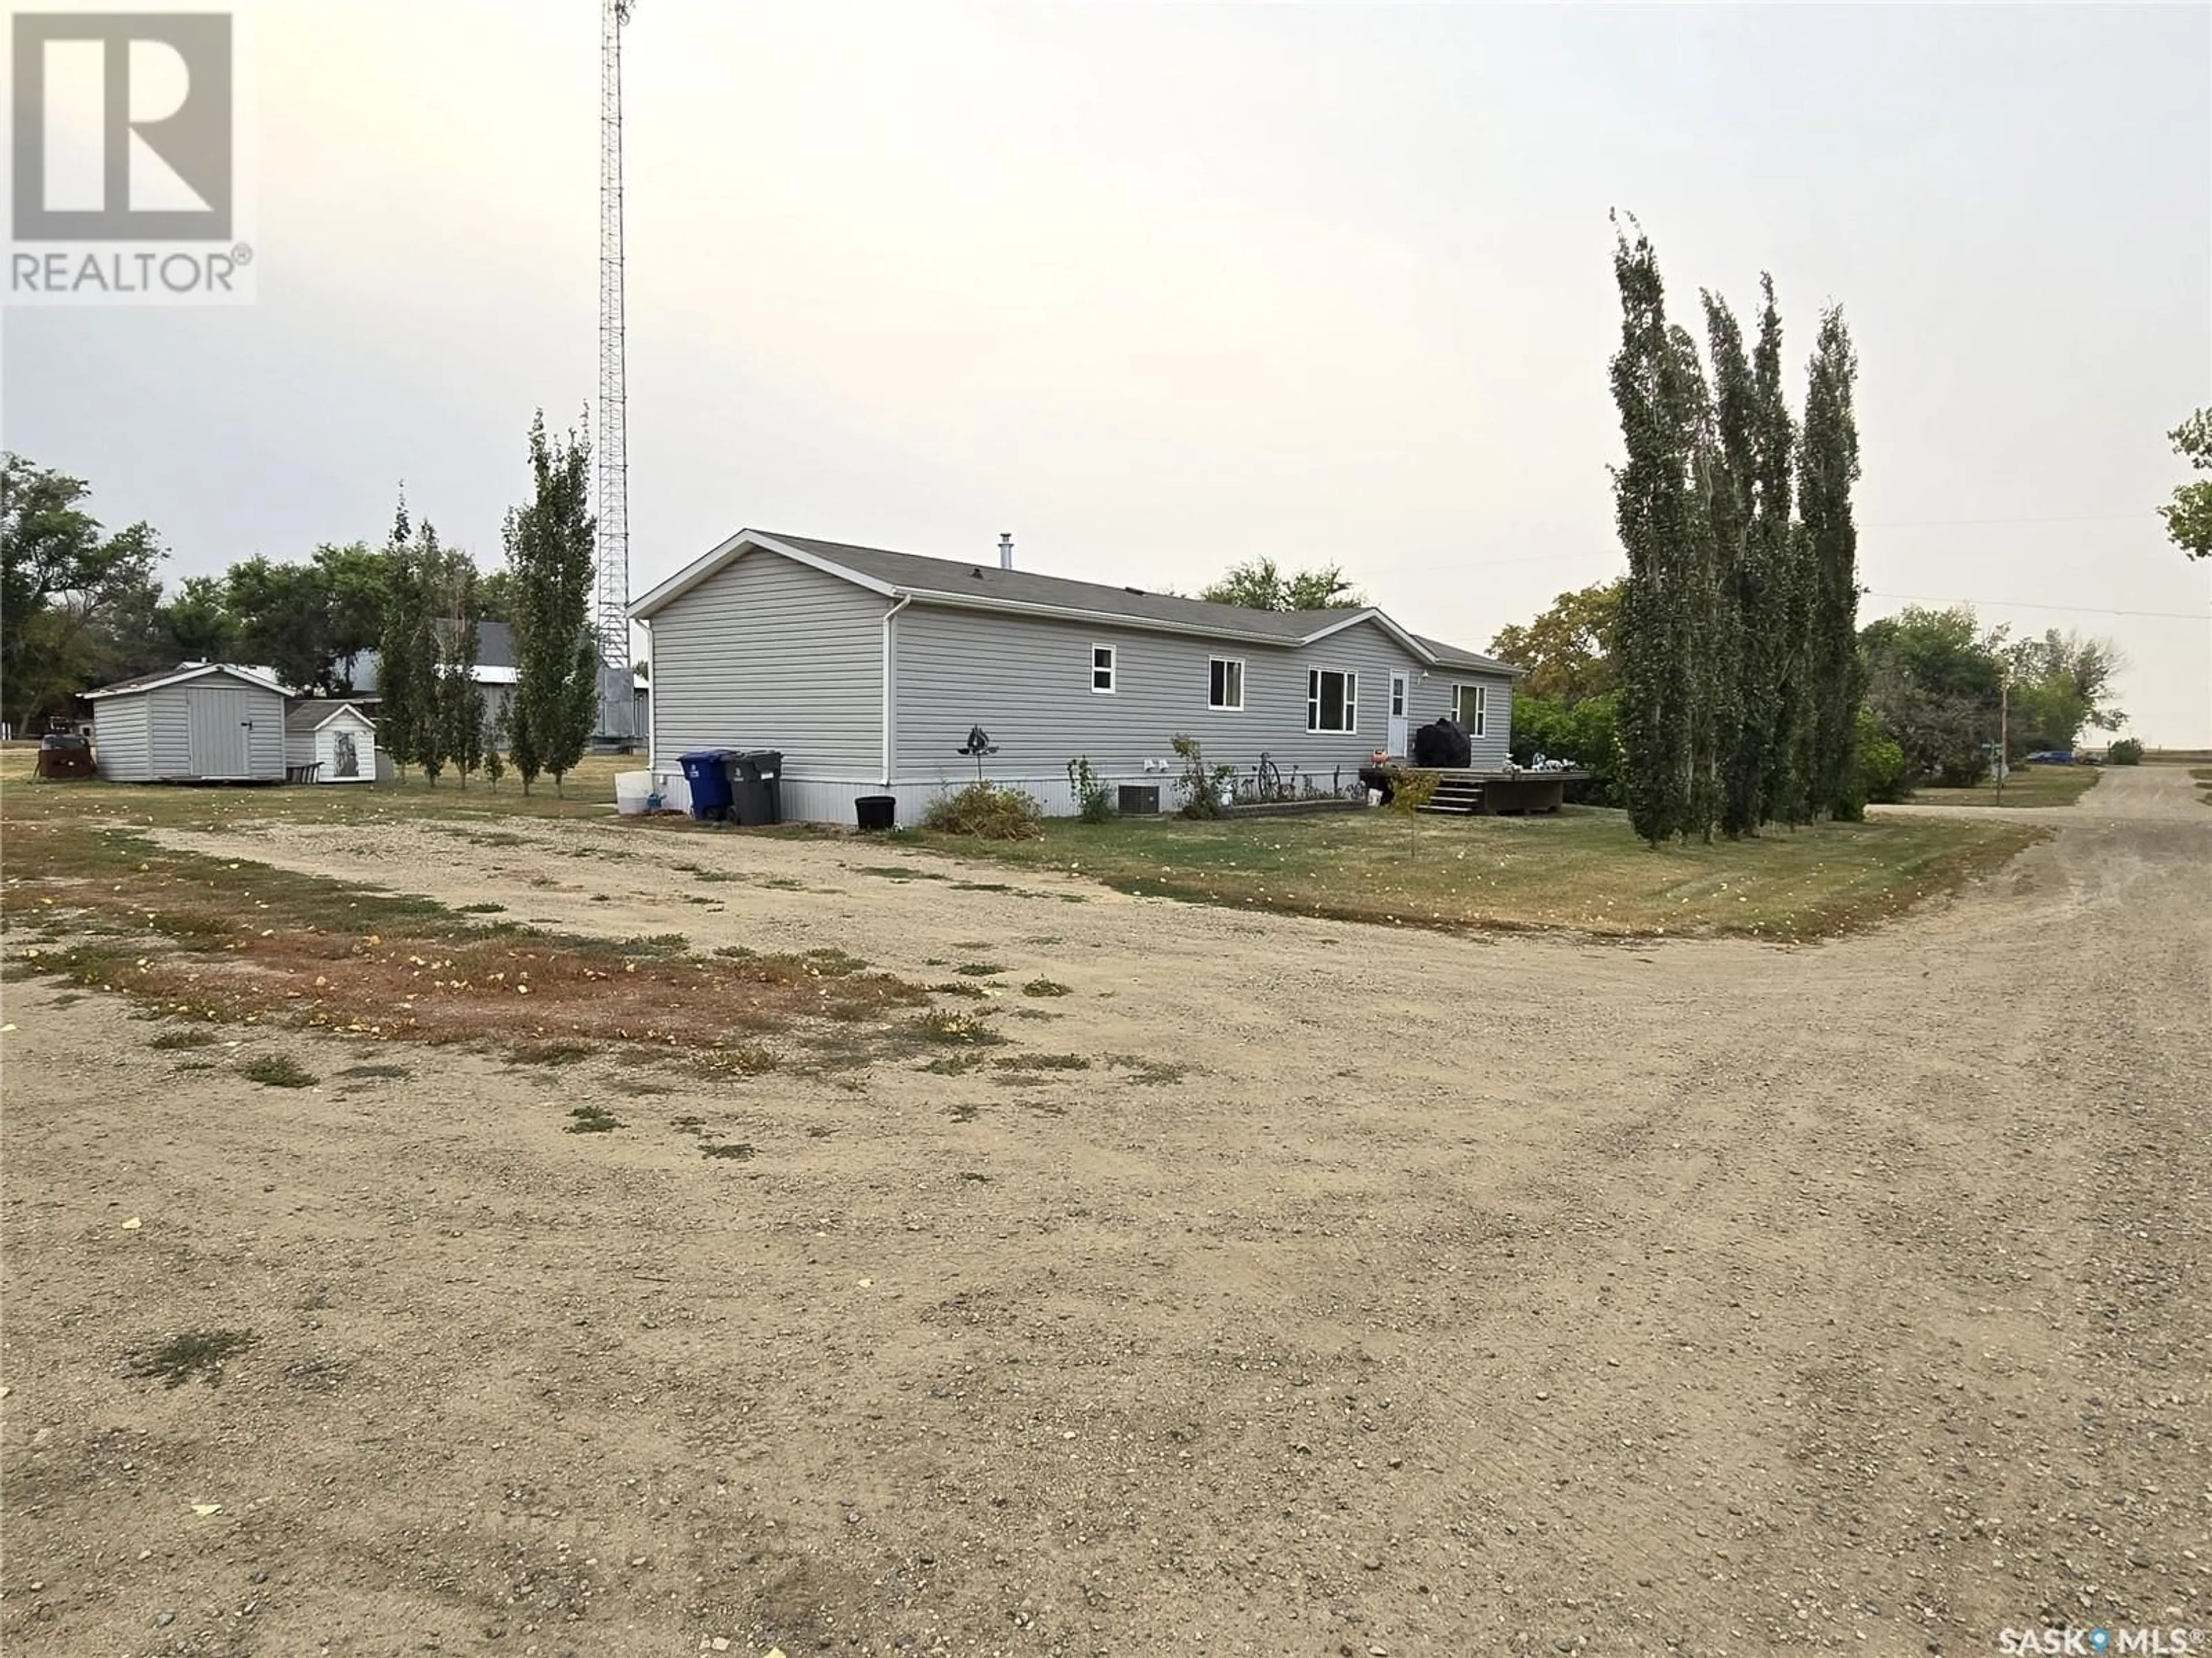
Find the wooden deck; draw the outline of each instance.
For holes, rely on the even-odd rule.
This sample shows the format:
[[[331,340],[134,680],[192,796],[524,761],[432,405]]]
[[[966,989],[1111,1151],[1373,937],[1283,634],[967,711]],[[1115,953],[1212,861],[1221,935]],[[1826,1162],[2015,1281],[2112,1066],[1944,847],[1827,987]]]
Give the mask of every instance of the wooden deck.
[[[1407,772],[1432,771],[1438,780],[1435,793],[1419,810],[1424,813],[1458,816],[1554,813],[1564,805],[1565,785],[1587,779],[1589,773],[1578,771],[1483,770],[1469,768],[1427,768],[1395,765],[1362,768],[1362,778],[1374,786],[1373,773],[1388,780]]]

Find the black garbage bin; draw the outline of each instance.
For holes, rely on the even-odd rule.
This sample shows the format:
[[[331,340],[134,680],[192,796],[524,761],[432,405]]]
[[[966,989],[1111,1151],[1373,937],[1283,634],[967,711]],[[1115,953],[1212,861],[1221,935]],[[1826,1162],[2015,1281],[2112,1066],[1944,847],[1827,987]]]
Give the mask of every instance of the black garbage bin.
[[[697,821],[720,820],[728,814],[732,801],[729,772],[725,763],[730,750],[709,749],[682,754],[678,762],[690,790],[692,817]]]
[[[758,827],[781,823],[780,779],[781,751],[758,750],[729,753],[727,762],[732,780],[731,817],[742,825]]]
[[[855,802],[857,827],[863,831],[889,831],[896,827],[896,796],[885,794],[857,797]]]

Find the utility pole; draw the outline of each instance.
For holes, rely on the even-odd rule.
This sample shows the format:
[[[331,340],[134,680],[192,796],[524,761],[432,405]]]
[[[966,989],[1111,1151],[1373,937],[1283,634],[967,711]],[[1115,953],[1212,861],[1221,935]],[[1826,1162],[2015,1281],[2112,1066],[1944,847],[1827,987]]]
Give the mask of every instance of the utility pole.
[[[2002,804],[2008,750],[2008,675],[2000,677],[2000,734],[1996,767],[1996,801]]]

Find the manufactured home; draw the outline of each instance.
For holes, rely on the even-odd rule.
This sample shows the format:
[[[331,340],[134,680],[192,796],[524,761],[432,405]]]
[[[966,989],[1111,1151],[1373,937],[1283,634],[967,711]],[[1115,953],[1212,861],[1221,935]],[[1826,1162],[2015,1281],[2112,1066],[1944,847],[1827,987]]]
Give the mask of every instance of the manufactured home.
[[[373,783],[376,776],[375,729],[373,722],[351,701],[313,699],[293,705],[285,716],[287,775],[289,780],[325,784]]]
[[[1054,814],[1076,810],[1066,768],[1079,757],[1134,805],[1178,805],[1173,738],[1198,738],[1206,762],[1310,792],[1356,792],[1358,770],[1377,750],[1405,756],[1413,728],[1449,715],[1470,734],[1474,768],[1501,768],[1508,760],[1513,666],[1414,633],[1371,605],[1284,614],[1016,570],[1006,542],[991,561],[973,563],[747,530],[733,536],[637,601],[630,613],[651,632],[650,767],[664,799],[685,799],[679,756],[705,748],[780,750],[785,817],[852,823],[860,795],[893,795],[900,823],[915,823],[931,799],[981,776],[1030,791]],[[970,735],[980,729],[988,752],[975,755]]]
[[[285,695],[278,683],[258,670],[224,663],[185,664],[92,690],[85,695],[94,709],[95,753],[99,776],[110,780],[134,782],[175,781],[277,782],[285,778]]]

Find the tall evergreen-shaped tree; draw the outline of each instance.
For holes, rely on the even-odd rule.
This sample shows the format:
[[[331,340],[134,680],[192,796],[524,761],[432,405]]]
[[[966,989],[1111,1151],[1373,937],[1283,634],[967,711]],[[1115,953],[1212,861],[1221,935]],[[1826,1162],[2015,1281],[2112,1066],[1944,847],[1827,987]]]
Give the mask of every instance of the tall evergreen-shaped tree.
[[[1727,465],[1718,441],[1715,406],[1692,336],[1678,326],[1668,331],[1674,365],[1674,393],[1688,456],[1689,507],[1682,557],[1683,642],[1685,673],[1683,698],[1687,765],[1682,832],[1710,842],[1723,805],[1723,762],[1733,716],[1735,652],[1733,616],[1727,608],[1728,537],[1734,521]]]
[[[1720,687],[1716,728],[1720,795],[1719,825],[1731,837],[1754,832],[1759,824],[1765,726],[1771,705],[1763,695],[1765,642],[1757,632],[1764,598],[1764,577],[1752,531],[1756,512],[1757,386],[1740,326],[1724,300],[1709,291],[1704,296],[1713,382],[1717,450],[1708,507],[1716,549],[1719,592],[1714,656]]]
[[[505,543],[513,580],[513,616],[519,672],[508,714],[510,756],[527,793],[539,772],[551,772],[558,786],[588,744],[599,704],[599,652],[590,630],[595,525],[588,508],[591,450],[588,439],[573,431],[560,440],[549,440],[541,410],[533,420],[528,438],[534,490],[530,502],[509,512]]]
[[[1857,364],[1840,307],[1830,307],[1822,316],[1812,361],[1799,469],[1799,506],[1808,586],[1808,653],[1814,708],[1806,775],[1812,809],[1850,815],[1856,714],[1864,690],[1864,671],[1856,647],[1857,584],[1852,489],[1861,473],[1853,399]]]
[[[420,702],[434,688],[420,685],[414,675],[414,639],[423,602],[410,517],[403,497],[385,551],[386,581],[384,609],[378,646],[379,743],[400,770],[416,761]]]
[[[414,590],[410,606],[410,626],[404,640],[407,678],[415,689],[406,712],[416,761],[434,788],[447,759],[444,708],[446,695],[439,624],[450,587],[454,556],[440,544],[434,526],[426,519],[420,525],[409,570]]]
[[[1752,574],[1743,622],[1747,648],[1743,698],[1755,721],[1759,751],[1742,762],[1747,774],[1755,770],[1755,822],[1803,823],[1808,814],[1796,732],[1809,723],[1811,705],[1807,646],[1808,620],[1793,533],[1796,428],[1783,383],[1783,331],[1771,276],[1761,276],[1763,307],[1752,365],[1753,408],[1751,423],[1753,504],[1747,555]]]
[[[1691,758],[1685,709],[1691,694],[1690,641],[1692,507],[1689,476],[1692,440],[1680,353],[1665,319],[1663,287],[1650,241],[1638,227],[1634,241],[1617,231],[1614,265],[1622,309],[1621,345],[1611,361],[1612,386],[1622,426],[1626,459],[1613,471],[1617,525],[1630,568],[1616,629],[1621,690],[1620,728],[1627,760],[1625,780],[1630,820],[1638,835],[1654,845],[1680,834],[1688,823]]]
[[[440,716],[442,728],[442,746],[465,788],[467,776],[483,763],[485,738],[485,715],[482,694],[475,682],[481,647],[477,574],[472,561],[459,556],[453,561],[451,616],[447,619],[442,645]]]

